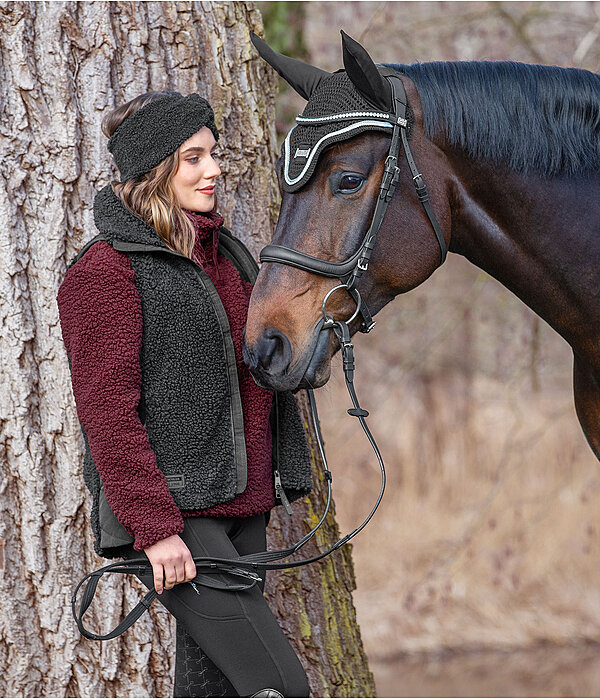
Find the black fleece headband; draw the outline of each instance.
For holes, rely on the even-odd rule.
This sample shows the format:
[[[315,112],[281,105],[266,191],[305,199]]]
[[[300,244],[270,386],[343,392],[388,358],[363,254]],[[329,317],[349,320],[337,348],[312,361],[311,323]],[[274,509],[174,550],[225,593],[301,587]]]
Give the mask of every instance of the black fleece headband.
[[[128,116],[117,128],[108,140],[108,149],[112,154],[121,175],[122,183],[148,172],[180,147],[179,146],[204,126],[209,128],[217,141],[219,136],[214,120],[214,113],[209,103],[196,92],[186,96],[164,96],[149,103]]]

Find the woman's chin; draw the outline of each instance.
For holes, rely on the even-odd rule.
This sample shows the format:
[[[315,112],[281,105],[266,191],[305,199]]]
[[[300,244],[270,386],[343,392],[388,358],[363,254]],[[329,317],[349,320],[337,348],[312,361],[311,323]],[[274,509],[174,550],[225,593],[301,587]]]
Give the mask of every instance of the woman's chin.
[[[208,212],[212,211],[214,207],[215,199],[214,195],[201,195],[198,197],[193,199],[193,207],[186,207],[194,211],[201,212]]]

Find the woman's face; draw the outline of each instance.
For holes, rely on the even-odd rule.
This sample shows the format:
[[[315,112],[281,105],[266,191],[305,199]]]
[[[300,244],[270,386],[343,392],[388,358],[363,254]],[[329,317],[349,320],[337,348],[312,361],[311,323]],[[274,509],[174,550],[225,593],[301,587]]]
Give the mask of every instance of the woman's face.
[[[213,156],[217,141],[208,127],[203,127],[182,144],[179,149],[179,166],[171,181],[172,186],[180,206],[192,211],[209,212],[214,208],[214,186],[215,180],[221,173],[219,166]]]

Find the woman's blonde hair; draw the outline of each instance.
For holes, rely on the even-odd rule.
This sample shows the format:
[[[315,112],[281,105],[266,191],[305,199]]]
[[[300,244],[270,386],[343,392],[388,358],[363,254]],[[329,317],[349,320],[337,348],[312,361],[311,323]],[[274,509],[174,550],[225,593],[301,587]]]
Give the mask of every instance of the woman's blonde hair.
[[[111,182],[113,190],[127,208],[155,230],[168,247],[191,258],[195,237],[193,225],[180,206],[170,183],[179,166],[179,148],[147,173],[123,183],[116,181]],[[181,96],[179,92],[165,90],[145,93],[136,97],[112,111],[103,118],[100,129],[108,139],[121,123],[131,114],[154,100],[168,95]]]

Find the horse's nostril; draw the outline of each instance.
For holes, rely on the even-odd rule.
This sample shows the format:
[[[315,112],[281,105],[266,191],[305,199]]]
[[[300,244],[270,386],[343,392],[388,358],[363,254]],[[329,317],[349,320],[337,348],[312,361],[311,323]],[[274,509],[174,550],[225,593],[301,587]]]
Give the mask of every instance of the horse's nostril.
[[[273,374],[283,374],[288,367],[291,361],[291,345],[286,335],[280,331],[274,329],[270,329],[264,333],[256,345],[254,353],[254,359],[257,366],[260,365],[263,370]]]

